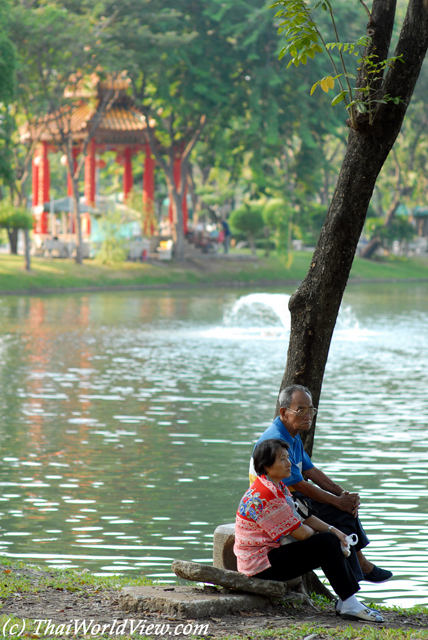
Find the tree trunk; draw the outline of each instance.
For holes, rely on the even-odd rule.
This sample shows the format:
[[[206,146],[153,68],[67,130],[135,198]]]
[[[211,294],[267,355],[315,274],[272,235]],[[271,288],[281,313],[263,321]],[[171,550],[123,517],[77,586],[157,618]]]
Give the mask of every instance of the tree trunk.
[[[382,247],[382,239],[378,236],[374,236],[363,249],[360,254],[360,258],[369,259],[374,255],[378,248]]]
[[[176,259],[180,261],[184,260],[185,247],[184,244],[183,216],[182,198],[179,197],[177,191],[174,195],[174,205],[176,213],[176,224],[175,222],[176,231],[175,250],[174,255]]]
[[[393,201],[388,209],[387,213],[386,213],[383,226],[387,228],[391,227],[393,221],[397,210],[400,204],[404,189],[397,187],[395,195]],[[360,253],[360,257],[366,259],[371,259],[379,247],[380,248],[382,245],[382,238],[376,235],[374,235]]]
[[[251,254],[252,256],[256,256],[255,237],[253,234],[248,234],[248,240],[249,246],[251,250]]]
[[[76,264],[83,265],[83,249],[82,242],[83,244],[82,235],[82,229],[81,218],[78,205],[76,208],[76,203],[74,203],[74,213],[76,222],[77,230],[77,240],[78,240],[76,248],[76,255],[75,260]]]
[[[188,165],[187,176],[187,185],[189,193],[191,198],[193,213],[193,225],[196,225],[198,221],[201,209],[201,202],[200,198],[196,192],[196,190],[193,175],[193,166],[189,161]]]
[[[398,105],[390,103],[380,106],[373,124],[369,125],[365,115],[358,115],[356,129],[350,129],[347,149],[331,204],[316,247],[308,273],[303,282],[290,300],[291,326],[289,346],[286,367],[280,390],[293,383],[303,384],[311,389],[314,405],[318,407],[324,372],[332,336],[342,298],[377,177],[399,133],[428,45],[428,15],[423,5],[423,0],[409,0],[408,10],[402,28],[395,55],[403,54],[405,64],[398,64],[389,70],[383,86],[383,92],[392,96],[400,96],[403,102]],[[395,10],[395,0],[374,0],[372,11],[371,35],[373,44],[381,60],[386,57],[391,37]],[[315,429],[315,421],[304,439],[305,449],[311,456]]]
[[[82,231],[80,211],[79,200],[80,199],[78,187],[78,182],[73,175],[72,177],[73,203],[73,218],[76,226],[77,236],[77,241],[75,261],[79,265],[83,264],[82,237]]]
[[[24,231],[24,235],[25,257],[25,268],[28,272],[29,271],[31,270],[31,266],[30,247],[30,238],[29,229],[25,227]]]
[[[18,229],[17,229],[11,228],[13,229],[7,229],[8,237],[10,245],[10,253],[13,255],[17,255],[18,251],[17,252],[18,238]]]

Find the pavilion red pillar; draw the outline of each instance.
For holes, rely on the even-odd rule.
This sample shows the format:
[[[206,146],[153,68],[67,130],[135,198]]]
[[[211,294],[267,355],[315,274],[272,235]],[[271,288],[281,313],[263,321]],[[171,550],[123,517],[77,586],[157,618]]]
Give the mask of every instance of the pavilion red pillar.
[[[50,202],[50,177],[48,153],[48,144],[43,141],[41,149],[40,158],[38,166],[38,174],[37,205],[43,205]],[[45,234],[49,233],[48,226],[48,212],[44,211],[41,214],[40,223],[38,226],[38,233]]]
[[[38,195],[39,173],[39,159],[36,151],[33,157],[32,164],[32,206],[34,207],[38,205]]]
[[[38,196],[39,174],[39,164],[40,160],[38,155],[36,151],[33,157],[32,164],[32,205],[34,209],[38,204]],[[40,233],[39,217],[33,213],[33,231],[36,233]]]
[[[179,157],[174,159],[173,173],[174,183],[179,191],[181,187],[181,158]],[[188,228],[188,218],[187,197],[186,199],[187,191],[187,185],[185,185],[182,203],[183,217],[183,230],[186,235]],[[171,223],[174,223],[173,216],[173,204],[174,203],[170,202],[169,209],[169,219]]]
[[[148,233],[148,224],[149,220],[152,221],[152,217],[154,212],[154,192],[155,184],[154,175],[155,161],[151,155],[151,150],[149,144],[146,144],[145,155],[145,159],[143,179],[143,210],[145,214],[144,219],[144,233]],[[154,230],[153,223],[150,222],[150,230],[152,234]]]
[[[187,234],[188,230],[188,217],[187,196],[187,182],[184,186],[183,199],[182,203],[183,219],[183,230],[184,234]],[[180,166],[180,170],[181,172],[181,168]]]
[[[124,153],[124,163],[123,184],[124,202],[126,202],[131,191],[133,187],[132,161],[132,153],[130,148],[126,146]]]
[[[93,138],[89,143],[87,149],[87,153],[85,159],[85,188],[84,192],[86,205],[93,207],[95,206],[95,173],[96,169],[95,162],[95,141]]]
[[[96,191],[96,168],[95,145],[95,140],[92,138],[87,147],[87,153],[85,159],[85,189],[84,187],[85,204],[92,207],[95,207]],[[90,233],[90,213],[88,212],[82,216],[82,232],[89,235]]]

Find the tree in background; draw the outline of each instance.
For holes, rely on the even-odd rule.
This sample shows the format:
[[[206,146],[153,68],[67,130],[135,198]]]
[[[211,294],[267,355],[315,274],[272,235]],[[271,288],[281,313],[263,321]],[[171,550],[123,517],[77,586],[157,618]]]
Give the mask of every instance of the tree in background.
[[[263,219],[266,226],[274,232],[274,240],[278,254],[282,254],[286,255],[289,252],[291,243],[291,226],[294,209],[284,199],[278,198],[272,198],[263,206]]]
[[[260,236],[263,230],[264,224],[262,213],[264,207],[263,203],[248,202],[243,204],[243,205],[232,212],[229,219],[230,226],[233,233],[241,233],[245,235],[248,241],[252,255],[256,255],[255,239]]]
[[[378,217],[377,219],[372,218],[365,227],[369,241],[359,255],[365,258],[371,258],[379,247],[387,248],[393,240],[410,240],[412,231],[408,220],[401,219],[397,221],[396,217],[399,211],[406,209],[409,215],[415,205],[425,205],[428,186],[428,118],[426,110],[426,97],[428,89],[428,65],[424,63],[412,101],[409,106],[405,122],[377,183],[372,203]],[[418,232],[414,228],[413,235]]]
[[[21,203],[24,202],[23,184],[28,176],[28,167],[35,147],[44,131],[42,117],[46,115],[56,130],[59,145],[68,159],[68,166],[73,167],[71,119],[74,108],[80,104],[84,94],[94,109],[88,136],[82,143],[81,156],[74,171],[70,170],[73,189],[72,197],[78,238],[76,256],[76,263],[82,263],[82,235],[79,202],[80,197],[78,183],[87,147],[112,99],[114,91],[106,92],[102,100],[95,104],[93,74],[98,67],[98,77],[115,68],[115,50],[104,46],[104,29],[107,23],[97,17],[83,4],[74,10],[65,3],[58,2],[45,5],[38,5],[27,11],[19,0],[15,0],[11,30],[19,55],[18,80],[21,109],[27,123],[28,136],[22,156],[22,162],[18,169],[16,190]]]
[[[205,129],[214,126],[214,120],[227,119],[227,112],[234,98],[234,84],[241,80],[232,78],[236,69],[232,46],[222,32],[222,25],[215,13],[219,6],[213,1],[179,0],[173,3],[169,0],[161,0],[154,6],[146,0],[128,0],[117,6],[113,1],[105,3],[102,10],[105,16],[114,16],[111,27],[108,31],[111,42],[120,49],[123,62],[132,81],[133,93],[136,103],[145,115],[151,150],[164,175],[174,213],[175,256],[179,259],[184,257],[183,205],[190,155]],[[180,162],[179,180],[174,174],[174,168]],[[159,46],[163,52],[159,56]]]
[[[30,257],[28,237],[28,232],[33,228],[33,218],[30,212],[22,207],[16,207],[4,198],[0,203],[0,227],[6,230],[9,241],[11,254],[17,255],[18,231],[23,230],[26,237],[25,246],[25,257],[26,269],[30,271]]]

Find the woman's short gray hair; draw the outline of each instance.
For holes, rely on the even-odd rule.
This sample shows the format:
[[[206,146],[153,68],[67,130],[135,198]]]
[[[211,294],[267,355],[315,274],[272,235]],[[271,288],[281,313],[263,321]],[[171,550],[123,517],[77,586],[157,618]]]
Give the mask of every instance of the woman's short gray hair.
[[[295,392],[300,391],[308,394],[312,401],[312,395],[309,389],[302,385],[294,384],[296,385],[291,385],[285,388],[280,392],[278,401],[280,408],[289,408],[292,402],[292,398]]]

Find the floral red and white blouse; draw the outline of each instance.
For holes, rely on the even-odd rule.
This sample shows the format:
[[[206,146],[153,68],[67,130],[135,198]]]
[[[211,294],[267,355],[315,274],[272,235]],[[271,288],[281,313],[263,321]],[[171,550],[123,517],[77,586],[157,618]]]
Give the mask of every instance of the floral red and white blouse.
[[[264,475],[258,477],[241,499],[236,515],[234,552],[237,558],[237,565],[238,571],[248,576],[258,574],[271,566],[267,555],[271,550],[280,546],[280,539],[300,526],[301,521],[293,509],[293,501],[286,485],[281,481],[278,487]]]

